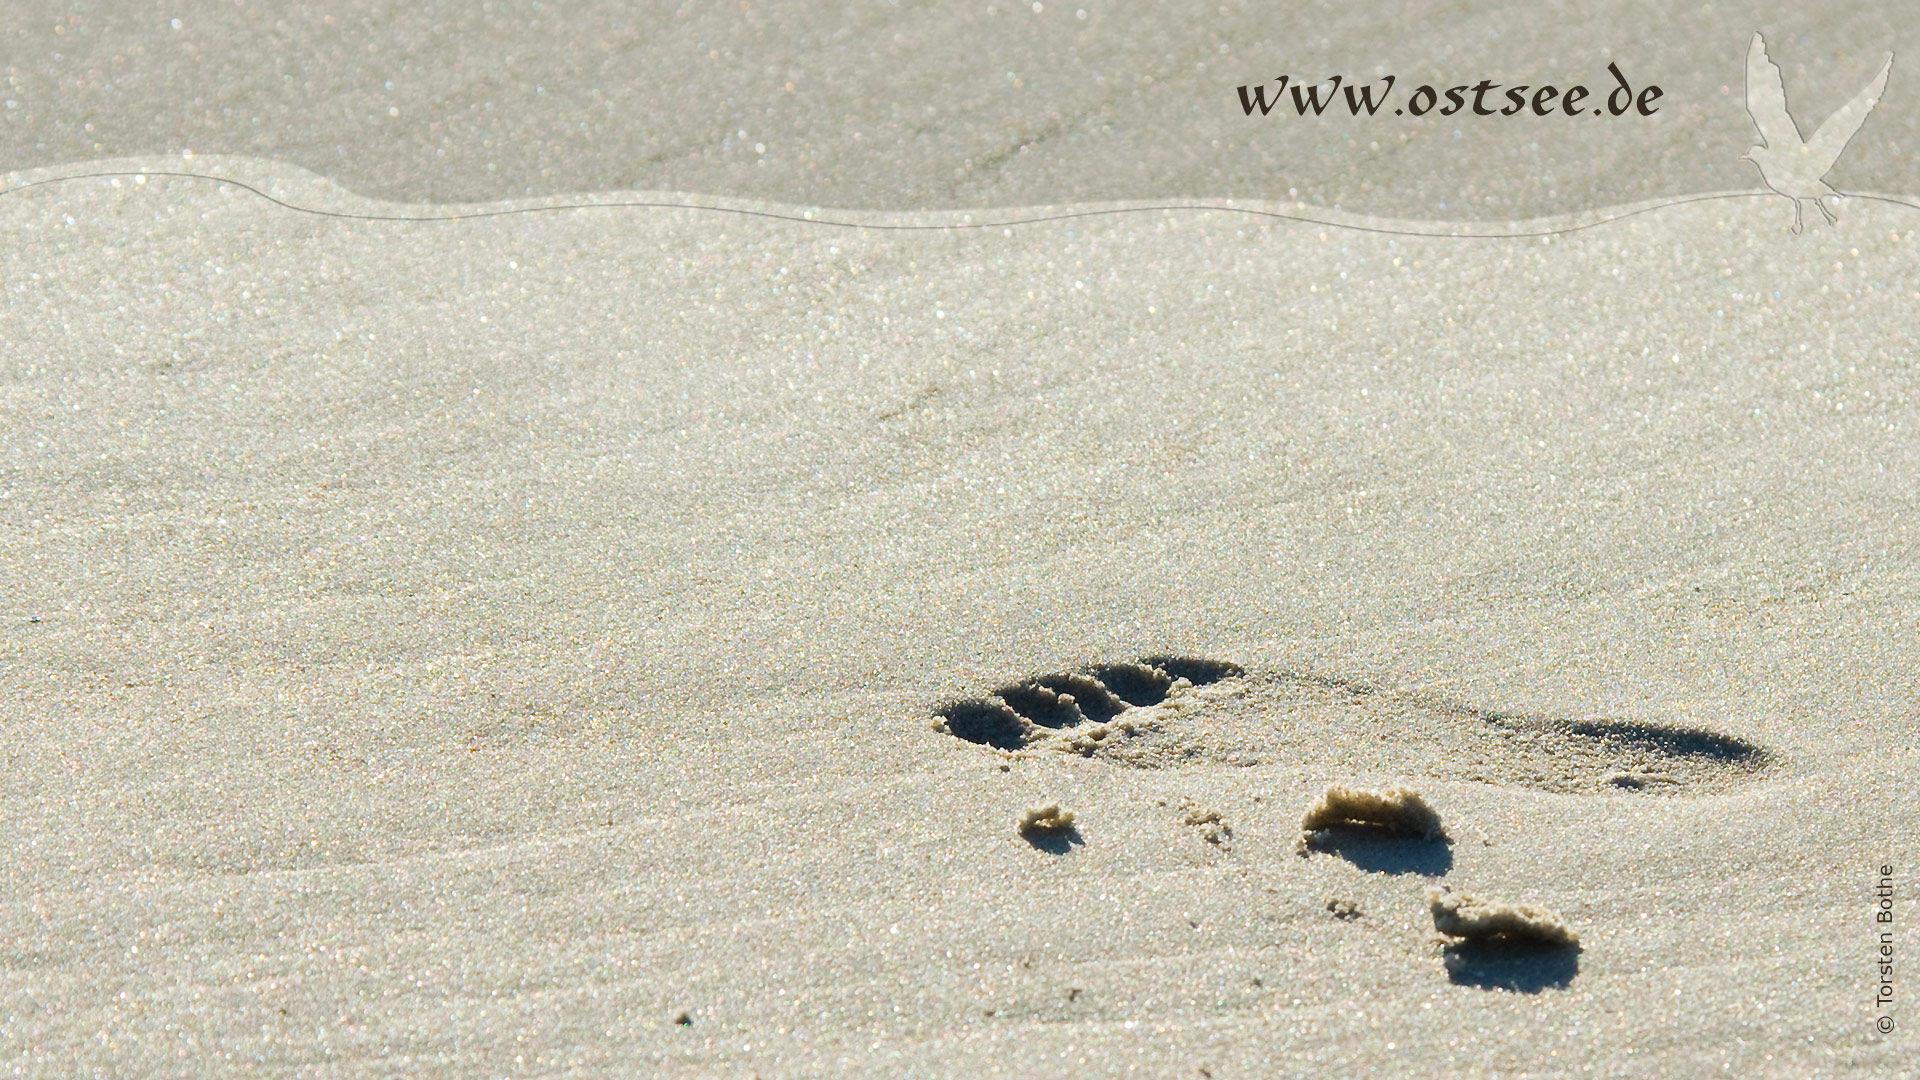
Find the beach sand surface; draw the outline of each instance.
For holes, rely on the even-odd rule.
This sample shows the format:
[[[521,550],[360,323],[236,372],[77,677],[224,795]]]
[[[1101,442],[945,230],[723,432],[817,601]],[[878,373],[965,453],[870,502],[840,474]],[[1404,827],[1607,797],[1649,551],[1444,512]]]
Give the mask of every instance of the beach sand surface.
[[[1851,199],[1838,226],[1789,237],[1783,200],[1712,199],[1540,239],[1419,238],[1214,209],[1132,210],[982,230],[887,230],[744,215],[807,209],[665,194],[720,209],[581,206],[434,222],[356,220],[290,211],[236,184],[162,175],[177,159],[125,160],[0,198],[0,588],[7,709],[0,788],[0,1057],[22,1075],[1913,1076],[1914,1036],[1873,1031],[1878,868],[1912,888],[1920,522],[1919,211]],[[1243,670],[1132,710],[1137,729],[1085,754],[1047,740],[1011,753],[935,730],[936,711],[1026,678],[1159,654],[1227,661]],[[1351,836],[1301,852],[1300,817],[1328,784],[1414,787],[1446,822],[1449,844]],[[1559,913],[1580,951],[1446,948],[1426,910],[1431,884]],[[447,207],[377,203],[283,163],[215,157],[194,168],[333,212],[436,215]],[[1053,801],[1076,814],[1070,838],[1022,837],[1020,813]]]
[[[1174,197],[1301,200],[1351,213],[1439,220],[1507,221],[1758,185],[1753,167],[1737,159],[1756,138],[1744,107],[1744,56],[1752,33],[1766,34],[1794,116],[1808,135],[1872,79],[1886,53],[1920,57],[1920,30],[1905,4],[1860,0],[1795,5],[1739,0],[1686,4],[1623,0],[1589,2],[1269,3],[977,0],[963,4],[755,0],[751,3],[606,4],[596,1],[332,0],[323,7],[211,2],[173,11],[136,0],[13,0],[1,10],[0,170],[28,170],[137,155],[244,155],[304,167],[365,195],[408,202],[475,202],[605,191],[686,191],[791,204],[905,212]],[[1912,192],[1920,123],[1905,59],[1896,61],[1887,100],[1834,168],[1838,190]],[[1247,113],[1239,88],[1278,90],[1280,76],[1333,93],[1331,113]],[[1502,111],[1550,86],[1549,115],[1477,115],[1468,101],[1479,82],[1494,84],[1479,107]],[[1395,101],[1366,117],[1343,113],[1344,93],[1368,86]],[[1625,108],[1654,86],[1648,114],[1594,117],[1587,107]],[[1423,115],[1395,114],[1425,84],[1435,105]],[[1576,116],[1553,104],[1573,85],[1589,91]],[[1460,107],[1443,95],[1466,87]]]

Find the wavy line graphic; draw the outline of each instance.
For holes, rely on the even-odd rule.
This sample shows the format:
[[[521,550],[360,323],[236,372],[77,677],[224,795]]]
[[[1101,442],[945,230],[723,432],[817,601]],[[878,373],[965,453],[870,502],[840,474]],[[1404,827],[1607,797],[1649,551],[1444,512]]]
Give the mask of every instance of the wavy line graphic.
[[[1112,216],[1187,212],[1232,214],[1356,232],[1441,239],[1528,239],[1569,234],[1695,202],[1777,199],[1771,189],[1720,191],[1664,198],[1564,215],[1507,222],[1422,222],[1353,215],[1300,204],[1240,203],[1225,201],[1173,200],[1039,207],[996,214],[980,211],[867,212],[813,208],[677,193],[564,197],[521,205],[484,204],[455,209],[376,209],[384,204],[352,194],[322,177],[278,163],[244,159],[220,159],[236,167],[208,169],[148,168],[139,163],[115,163],[109,168],[37,170],[0,190],[0,197],[82,181],[156,178],[201,181],[230,186],[290,212],[345,220],[406,223],[455,222],[526,214],[619,209],[692,211],[858,230],[905,232],[946,232],[1013,228]],[[333,201],[359,205],[362,209],[316,205],[285,193],[287,171],[298,173],[304,187],[332,189]],[[1920,197],[1852,192],[1845,197],[1920,210]],[[263,171],[276,175],[275,179],[235,176]]]

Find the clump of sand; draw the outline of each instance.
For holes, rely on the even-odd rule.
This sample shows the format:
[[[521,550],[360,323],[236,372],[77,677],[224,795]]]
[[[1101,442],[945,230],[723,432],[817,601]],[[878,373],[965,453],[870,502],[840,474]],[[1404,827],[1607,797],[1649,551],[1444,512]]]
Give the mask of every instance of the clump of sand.
[[[1430,840],[1445,841],[1447,837],[1439,815],[1418,793],[1409,789],[1395,788],[1376,792],[1349,788],[1338,784],[1330,784],[1321,799],[1308,810],[1301,826],[1303,844],[1310,842],[1315,831],[1336,826],[1353,826],[1381,828],[1420,836]]]
[[[1435,927],[1440,933],[1474,942],[1488,941],[1529,942],[1553,946],[1579,947],[1579,936],[1558,914],[1546,909],[1491,902],[1441,886],[1430,890],[1428,898]]]
[[[1203,840],[1210,844],[1223,847],[1230,841],[1234,831],[1217,810],[1203,809],[1189,803],[1183,821],[1185,825],[1195,828]]]
[[[1043,806],[1030,807],[1021,814],[1017,824],[1019,833],[1024,836],[1060,834],[1074,828],[1075,814],[1071,811],[1062,809],[1058,803],[1050,803]]]

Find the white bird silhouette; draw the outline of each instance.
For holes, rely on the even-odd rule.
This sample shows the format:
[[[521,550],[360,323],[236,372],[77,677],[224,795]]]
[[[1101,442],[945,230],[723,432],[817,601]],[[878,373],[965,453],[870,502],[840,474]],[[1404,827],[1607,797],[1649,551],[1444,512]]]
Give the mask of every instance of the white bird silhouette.
[[[1820,126],[1810,141],[1805,139],[1788,111],[1780,69],[1769,59],[1762,34],[1754,33],[1746,58],[1745,106],[1764,144],[1752,147],[1739,159],[1756,165],[1767,188],[1792,200],[1796,215],[1791,231],[1797,235],[1805,229],[1801,201],[1810,199],[1831,226],[1838,220],[1821,200],[1842,195],[1822,181],[1879,100],[1887,82],[1893,57],[1890,52],[1873,80]]]

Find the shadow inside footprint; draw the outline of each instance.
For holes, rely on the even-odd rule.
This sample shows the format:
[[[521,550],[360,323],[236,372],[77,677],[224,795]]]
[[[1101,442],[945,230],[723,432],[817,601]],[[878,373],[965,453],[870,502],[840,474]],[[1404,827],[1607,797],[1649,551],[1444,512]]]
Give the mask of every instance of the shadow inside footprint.
[[[1341,675],[1291,671],[1251,672],[1232,662],[1199,656],[1153,653],[1132,660],[1098,663],[1009,681],[980,696],[935,707],[932,728],[960,740],[1001,751],[1048,750],[1075,754],[1130,768],[1235,767],[1303,757],[1339,758],[1343,772],[1366,771],[1526,788],[1545,792],[1623,797],[1696,796],[1760,780],[1788,763],[1784,755],[1747,740],[1703,727],[1625,719],[1578,718],[1489,707]],[[1443,850],[1351,836],[1334,843],[1355,864],[1390,873],[1444,873],[1450,860]],[[1418,738],[1395,739],[1394,731],[1418,733]]]
[[[1414,874],[1435,877],[1445,875],[1453,866],[1452,850],[1446,841],[1373,828],[1341,826],[1332,826],[1313,832],[1307,849],[1336,854],[1362,870],[1393,875]]]
[[[1071,693],[1057,690],[1037,682],[1008,685],[993,693],[1010,708],[1037,726],[1056,729],[1074,726],[1082,723],[1087,719]]]
[[[1729,766],[1751,769],[1767,765],[1769,755],[1760,747],[1741,739],[1705,729],[1616,720],[1562,722],[1559,726],[1569,735],[1622,752],[1634,752],[1660,758],[1691,758]]]
[[[1100,682],[1088,675],[1075,673],[1042,676],[1034,680],[1032,685],[1072,697],[1081,716],[1086,720],[1104,723],[1129,707],[1127,703],[1113,694]]]
[[[1245,674],[1244,668],[1235,663],[1198,657],[1167,655],[1155,655],[1143,658],[1140,664],[1160,669],[1171,679],[1187,679],[1193,686],[1203,686],[1228,678]]]
[[[962,740],[1006,750],[1018,749],[1025,744],[1030,724],[1001,701],[991,699],[955,703],[939,710],[938,716],[949,733]]]
[[[1103,663],[1080,670],[1047,674],[1003,685],[981,698],[947,703],[935,710],[935,729],[971,743],[1012,751],[1046,740],[1090,754],[1117,736],[1132,734],[1134,729],[1099,728],[1087,739],[1072,739],[1072,730],[1087,725],[1105,725],[1130,709],[1161,704],[1180,687],[1198,687],[1246,674],[1243,668],[1230,662],[1190,656],[1154,655],[1135,662]]]
[[[1035,849],[1054,855],[1063,855],[1069,852],[1075,844],[1084,846],[1085,841],[1075,826],[1068,826],[1068,828],[1022,834],[1024,839]]]
[[[1171,688],[1173,680],[1162,670],[1136,663],[1105,664],[1094,668],[1090,673],[1114,696],[1131,706],[1139,707],[1156,705],[1165,699]]]
[[[1537,994],[1546,988],[1566,988],[1578,972],[1579,947],[1496,940],[1481,942],[1462,942],[1449,945],[1443,950],[1443,961],[1453,984]]]

